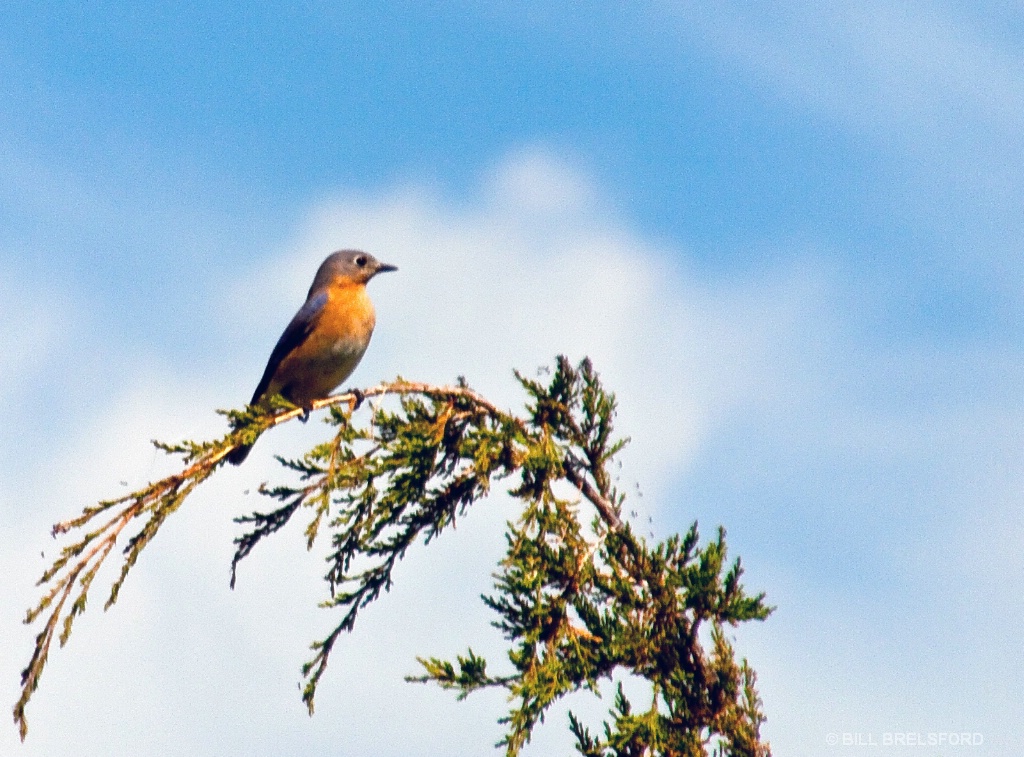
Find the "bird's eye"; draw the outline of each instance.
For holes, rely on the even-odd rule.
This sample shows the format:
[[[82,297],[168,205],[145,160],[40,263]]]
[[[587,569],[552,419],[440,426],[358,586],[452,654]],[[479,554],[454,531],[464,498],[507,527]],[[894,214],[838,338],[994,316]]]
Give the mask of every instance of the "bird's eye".
[[[354,261],[358,267],[365,267],[367,263],[367,256],[357,256]]]

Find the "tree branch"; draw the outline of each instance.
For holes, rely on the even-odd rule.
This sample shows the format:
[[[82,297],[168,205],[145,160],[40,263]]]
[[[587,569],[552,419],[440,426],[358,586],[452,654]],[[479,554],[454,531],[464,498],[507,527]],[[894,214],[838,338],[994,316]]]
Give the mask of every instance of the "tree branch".
[[[567,463],[564,467],[565,478],[582,493],[595,507],[609,528],[614,531],[621,531],[623,524],[617,512],[617,507],[609,500],[598,492],[576,469],[571,463]]]
[[[26,614],[25,623],[31,624],[47,610],[52,609],[43,629],[37,636],[33,653],[21,676],[22,691],[12,713],[23,741],[27,732],[26,707],[41,678],[56,627],[63,615],[64,628],[59,638],[62,646],[68,640],[74,619],[84,611],[90,583],[129,523],[148,514],[148,520],[125,546],[121,573],[114,582],[104,610],[115,604],[120,589],[142,550],[153,538],[166,518],[181,505],[188,494],[211,475],[230,453],[243,443],[238,438],[244,424],[217,441],[176,445],[155,444],[166,452],[181,454],[191,463],[182,471],[150,484],[131,494],[84,509],[81,515],[57,523],[51,528],[54,536],[66,534],[83,527],[103,512],[120,507],[109,521],[73,544],[66,546],[37,584],[51,587],[37,605]],[[312,402],[312,410],[347,404],[352,411],[366,398],[393,395],[415,394],[441,399],[464,398],[496,419],[522,426],[522,422],[466,386],[439,386],[399,379],[362,390],[352,390]],[[289,408],[258,419],[264,431],[302,416],[304,408]],[[78,584],[81,588],[78,598],[64,614],[66,603]]]

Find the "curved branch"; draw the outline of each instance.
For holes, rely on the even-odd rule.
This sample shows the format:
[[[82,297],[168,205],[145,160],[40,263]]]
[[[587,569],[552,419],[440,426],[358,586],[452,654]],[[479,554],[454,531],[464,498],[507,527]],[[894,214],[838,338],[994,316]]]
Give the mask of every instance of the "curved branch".
[[[618,531],[623,528],[623,523],[618,514],[616,506],[609,500],[598,492],[576,469],[572,464],[565,464],[564,473],[567,480],[574,486],[595,506],[602,518],[611,530]]]
[[[79,516],[56,523],[51,530],[55,537],[83,527],[103,512],[116,509],[114,517],[76,542],[63,548],[61,554],[41,577],[39,584],[50,587],[38,604],[26,614],[25,623],[30,624],[49,609],[50,613],[42,630],[37,636],[33,653],[21,677],[21,695],[12,712],[23,741],[27,732],[26,707],[39,682],[58,623],[63,619],[64,628],[59,638],[62,646],[68,639],[74,619],[84,611],[91,582],[130,521],[148,515],[146,522],[124,547],[124,560],[120,574],[113,584],[104,610],[115,604],[120,589],[142,550],[154,537],[166,518],[179,507],[194,488],[208,478],[241,443],[238,439],[240,429],[236,428],[216,442],[173,446],[156,443],[164,451],[181,454],[192,462],[182,471],[150,484],[131,494],[86,508]],[[313,402],[312,410],[345,404],[354,411],[365,398],[388,395],[419,394],[435,398],[465,398],[494,417],[507,421],[518,420],[465,386],[439,386],[400,380],[385,382],[364,390],[352,390]],[[279,411],[261,419],[265,430],[297,418],[305,413],[301,407]],[[81,587],[78,596],[65,613],[66,603],[77,585]]]
[[[232,451],[241,446],[243,432],[258,423],[261,432],[304,415],[306,410],[296,407],[246,418],[241,413],[233,417],[235,427],[218,441],[199,443],[188,442],[178,445],[155,444],[166,452],[181,454],[189,464],[182,471],[147,485],[131,494],[86,508],[79,516],[55,524],[51,529],[54,536],[66,534],[83,527],[103,512],[115,510],[114,518],[65,548],[41,578],[38,584],[50,587],[39,603],[27,613],[25,623],[31,623],[50,609],[43,631],[37,635],[33,654],[22,674],[22,691],[13,713],[23,740],[27,731],[25,708],[41,677],[56,627],[63,617],[64,628],[60,636],[61,646],[68,640],[74,619],[85,610],[87,595],[92,581],[130,522],[145,516],[144,525],[127,541],[120,573],[112,585],[104,610],[116,603],[120,589],[145,546],[153,539],[167,517],[180,507],[188,495],[220,466]],[[310,409],[315,410],[347,404],[351,413],[367,398],[389,395],[419,395],[433,399],[451,400],[462,399],[500,423],[505,424],[528,436],[530,432],[523,420],[497,406],[467,386],[440,386],[398,379],[361,390],[352,390],[313,402]],[[578,464],[569,459],[564,466],[565,478],[591,502],[610,529],[618,531],[623,527],[617,507],[588,481]],[[70,609],[64,609],[77,584],[81,589]]]

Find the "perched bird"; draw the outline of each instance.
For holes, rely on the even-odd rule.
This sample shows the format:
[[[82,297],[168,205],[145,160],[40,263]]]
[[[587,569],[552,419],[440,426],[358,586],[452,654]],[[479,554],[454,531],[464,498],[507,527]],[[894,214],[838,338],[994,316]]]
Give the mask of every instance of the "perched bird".
[[[382,263],[366,252],[343,249],[328,256],[318,269],[305,302],[287,326],[272,352],[263,375],[249,404],[255,405],[278,393],[294,404],[308,409],[314,400],[325,398],[353,372],[368,346],[375,324],[375,310],[366,290],[366,283],[378,273],[398,270],[395,266]],[[252,445],[236,447],[227,457],[235,466],[244,461]]]

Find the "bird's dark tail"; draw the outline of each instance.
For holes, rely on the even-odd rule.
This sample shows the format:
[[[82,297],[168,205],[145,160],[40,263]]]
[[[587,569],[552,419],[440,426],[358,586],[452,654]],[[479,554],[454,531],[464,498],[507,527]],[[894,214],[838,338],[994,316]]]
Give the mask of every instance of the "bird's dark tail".
[[[250,445],[243,445],[236,448],[229,453],[226,457],[229,462],[234,465],[240,465],[247,457],[252,447],[251,443]]]

